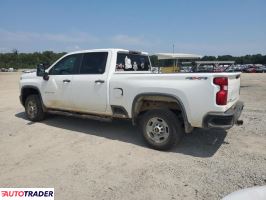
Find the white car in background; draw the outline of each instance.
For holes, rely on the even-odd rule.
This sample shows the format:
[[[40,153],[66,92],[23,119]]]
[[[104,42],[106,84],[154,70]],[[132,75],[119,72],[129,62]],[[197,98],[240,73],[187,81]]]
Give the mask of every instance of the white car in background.
[[[239,190],[228,195],[221,200],[265,200],[266,198],[266,186],[256,186],[258,187],[253,187],[240,190]]]

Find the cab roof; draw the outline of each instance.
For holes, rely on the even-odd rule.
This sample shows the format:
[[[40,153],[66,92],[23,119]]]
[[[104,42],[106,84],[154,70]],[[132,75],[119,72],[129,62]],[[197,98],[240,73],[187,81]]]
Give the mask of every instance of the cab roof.
[[[98,52],[102,52],[106,51],[110,52],[110,51],[114,53],[121,52],[131,52],[137,54],[148,55],[148,53],[146,52],[137,51],[133,50],[129,50],[116,48],[108,48],[104,49],[92,49],[82,50],[71,52],[70,51],[67,55],[75,54],[80,53]]]

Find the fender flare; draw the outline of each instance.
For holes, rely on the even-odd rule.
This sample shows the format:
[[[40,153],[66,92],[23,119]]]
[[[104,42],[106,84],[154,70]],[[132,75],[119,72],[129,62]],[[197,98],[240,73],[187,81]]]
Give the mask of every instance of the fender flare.
[[[193,128],[189,122],[187,116],[186,110],[184,105],[179,97],[169,94],[161,93],[156,93],[152,92],[148,93],[143,93],[136,95],[133,101],[131,110],[132,124],[134,125],[136,124],[136,120],[137,116],[134,110],[137,103],[140,98],[148,96],[159,96],[171,98],[175,100],[175,101],[180,107],[183,119],[184,119],[185,131],[187,133],[191,132],[193,129]]]
[[[45,112],[46,108],[43,102],[41,93],[38,87],[34,86],[26,85],[21,87],[20,97],[20,101],[23,106],[25,106],[25,102],[23,100],[23,91],[26,89],[31,89],[36,90],[40,98],[42,106]]]

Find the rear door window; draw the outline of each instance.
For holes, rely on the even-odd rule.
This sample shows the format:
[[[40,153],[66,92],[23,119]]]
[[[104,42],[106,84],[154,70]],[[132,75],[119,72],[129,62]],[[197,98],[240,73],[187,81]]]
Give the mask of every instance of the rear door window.
[[[82,62],[80,70],[80,74],[102,74],[105,72],[106,64],[107,60],[108,52],[94,52],[92,53],[85,53],[83,56]]]
[[[126,53],[119,53],[117,54],[116,71],[150,71],[150,64],[149,57],[145,55],[134,54]]]

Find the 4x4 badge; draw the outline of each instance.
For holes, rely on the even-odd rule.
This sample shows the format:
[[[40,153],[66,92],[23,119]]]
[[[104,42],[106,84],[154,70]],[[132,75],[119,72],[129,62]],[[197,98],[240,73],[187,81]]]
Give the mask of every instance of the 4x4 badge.
[[[207,80],[209,78],[207,77],[186,77],[186,79],[191,80]]]

